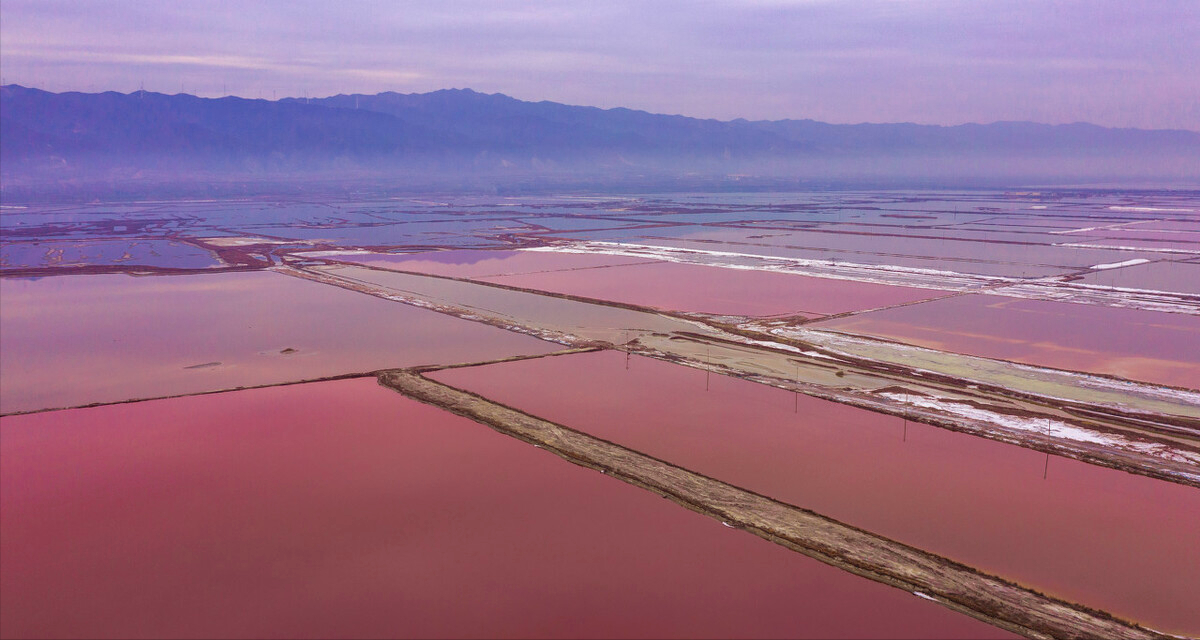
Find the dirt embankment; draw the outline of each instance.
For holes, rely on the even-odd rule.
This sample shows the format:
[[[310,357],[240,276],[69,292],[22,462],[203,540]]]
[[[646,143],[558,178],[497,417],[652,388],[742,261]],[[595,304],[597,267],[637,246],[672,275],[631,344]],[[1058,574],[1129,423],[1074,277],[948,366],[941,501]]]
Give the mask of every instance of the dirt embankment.
[[[997,626],[1033,638],[1165,638],[1169,637],[1083,606],[1059,600],[942,557],[716,480],[615,444],[521,412],[482,397],[425,378],[413,371],[395,370],[380,373],[380,383],[410,397],[463,416],[551,452],[575,464],[588,467],[663,496],[683,506],[848,571],[926,597],[948,607]]]
[[[850,357],[813,345],[748,331],[731,325],[602,301],[583,301],[554,294],[536,294],[548,298],[632,312],[647,318],[645,328],[629,331],[615,327],[584,327],[535,314],[513,300],[491,297],[484,304],[473,304],[468,290],[434,297],[416,290],[389,287],[370,280],[371,269],[360,268],[352,275],[286,265],[272,268],[278,272],[409,304],[579,348],[613,348],[792,390],[809,395],[1045,452],[1195,487],[1195,464],[1154,453],[1161,445],[1193,449],[1193,444],[1168,442],[1145,428],[1146,415],[1136,422],[1103,407],[1011,393],[885,362]],[[1091,443],[1017,429],[1007,429],[991,420],[969,419],[940,410],[910,406],[876,392],[898,384],[915,394],[966,396],[995,408],[999,413],[1068,421],[1079,427],[1103,433],[1114,432],[1137,439],[1129,447]],[[446,281],[488,292],[490,296],[502,291],[521,297],[533,293],[505,286],[446,277],[404,274],[431,282]],[[1171,425],[1169,416],[1154,416],[1160,430]],[[501,303],[503,313],[487,308]],[[1152,446],[1148,454],[1143,445]]]

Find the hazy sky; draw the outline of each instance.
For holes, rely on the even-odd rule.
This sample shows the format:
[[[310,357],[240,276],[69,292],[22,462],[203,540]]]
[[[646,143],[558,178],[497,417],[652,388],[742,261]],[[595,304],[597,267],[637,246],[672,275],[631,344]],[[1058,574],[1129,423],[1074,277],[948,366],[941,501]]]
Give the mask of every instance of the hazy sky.
[[[418,92],[462,86],[521,98],[727,119],[811,118],[831,122],[912,122],[940,124],[1024,120],[1200,130],[1200,0],[964,1],[959,2],[776,0],[734,2],[594,1],[583,2],[415,1],[403,2],[214,0],[137,2],[5,0],[0,5],[0,70],[4,81],[57,91],[146,90],[255,97],[387,91]]]

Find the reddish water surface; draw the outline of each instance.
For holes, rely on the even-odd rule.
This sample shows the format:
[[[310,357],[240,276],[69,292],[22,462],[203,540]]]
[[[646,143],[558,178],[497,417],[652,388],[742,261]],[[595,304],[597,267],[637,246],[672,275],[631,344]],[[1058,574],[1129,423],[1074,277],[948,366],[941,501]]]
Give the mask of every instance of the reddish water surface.
[[[488,282],[671,310],[750,316],[789,314],[816,316],[866,309],[935,298],[946,294],[940,291],[759,271],[662,262],[640,265],[483,278]]]
[[[260,272],[201,275],[136,277],[121,275],[60,276],[40,279],[0,279],[3,303],[0,307],[0,411],[7,412],[179,394],[290,381],[417,364],[469,362],[521,354],[547,353],[559,345],[395,302],[274,273]]]
[[[1085,274],[1079,281],[1088,284],[1129,288],[1147,289],[1151,290],[1200,294],[1200,265],[1181,261],[1165,260],[1126,267],[1098,271]]]
[[[497,250],[451,250],[405,254],[349,254],[329,257],[340,262],[419,273],[455,277],[481,277],[558,270],[582,269],[653,262],[647,260],[621,256]]]
[[[1200,344],[1200,317],[1192,315],[983,295],[967,295],[832,320],[813,325],[819,328],[882,337],[931,348],[1064,369],[1113,375],[1136,380],[1200,389],[1200,350],[1188,346]]]
[[[724,376],[712,376],[707,392],[704,372],[654,360],[633,358],[627,370],[623,353],[600,352],[437,372],[434,378],[714,477],[1026,584],[1042,591],[1132,618],[1158,629],[1193,634],[1200,632],[1200,615],[1193,598],[1200,590],[1200,544],[1200,490],[1054,457],[1043,480],[1045,454],[920,424],[907,424],[900,419]]]
[[[1000,637],[1007,634],[909,594],[854,576],[747,534],[451,414],[408,400],[369,378],[0,418],[0,635],[7,637],[469,637],[728,637]]]

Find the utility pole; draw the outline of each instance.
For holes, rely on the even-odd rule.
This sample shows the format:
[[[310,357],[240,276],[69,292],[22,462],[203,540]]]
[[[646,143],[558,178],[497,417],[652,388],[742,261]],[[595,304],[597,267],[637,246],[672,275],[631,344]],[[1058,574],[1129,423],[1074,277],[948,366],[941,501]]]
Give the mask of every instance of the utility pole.
[[[1044,472],[1043,476],[1043,480],[1047,479],[1048,472],[1048,468],[1049,452],[1047,451],[1045,455]],[[1050,418],[1046,418],[1047,432],[1048,438],[1050,434]]]
[[[796,386],[794,390],[794,413],[798,413],[798,399],[799,373],[800,365],[796,364],[795,382]]]
[[[710,389],[711,361],[710,351],[710,347],[706,344],[706,391]]]

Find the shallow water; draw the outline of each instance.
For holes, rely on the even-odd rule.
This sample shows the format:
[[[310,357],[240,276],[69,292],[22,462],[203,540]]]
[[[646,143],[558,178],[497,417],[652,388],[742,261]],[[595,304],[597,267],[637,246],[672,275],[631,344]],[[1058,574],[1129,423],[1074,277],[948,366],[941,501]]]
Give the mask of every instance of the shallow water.
[[[1189,594],[1200,593],[1200,548],[1194,542],[1200,527],[1200,490],[1056,457],[1006,444],[941,429],[724,376],[706,376],[705,372],[636,356],[627,363],[623,353],[599,352],[436,372],[430,377],[710,476],[1022,583],[1044,592],[1132,618],[1158,629],[1195,634],[1200,631],[1200,617]]]
[[[820,247],[804,248],[755,242],[751,244],[722,240],[698,241],[685,238],[677,239],[655,239],[645,240],[633,239],[634,243],[650,246],[670,247],[708,251],[726,251],[753,255],[830,261],[857,264],[901,266],[906,268],[929,269],[959,273],[1007,277],[1026,277],[1060,275],[1075,270],[1069,267],[1008,262],[983,250],[970,257],[952,258],[942,256],[919,257],[851,250],[838,250]],[[1122,252],[1080,249],[1076,251],[1092,251],[1118,259],[1124,259],[1129,256]]]
[[[514,324],[564,332],[587,339],[621,342],[634,338],[639,331],[666,333],[684,328],[699,332],[707,331],[704,326],[655,314],[606,305],[581,302],[533,293],[512,290],[474,282],[440,279],[419,275],[339,265],[321,268],[324,272],[340,277],[359,281],[403,295],[412,295],[427,300],[469,310],[479,310],[500,319],[506,319]]]
[[[1079,282],[1093,285],[1185,293],[1200,295],[1200,265],[1179,261],[1167,260],[1093,272],[1083,276]]]
[[[144,398],[291,381],[418,364],[471,362],[523,354],[538,354],[557,350],[559,345],[391,301],[270,272],[134,277],[122,275],[59,276],[39,279],[0,278],[0,376],[0,410],[7,412]]]
[[[340,262],[396,270],[453,277],[480,277],[560,270],[579,269],[651,262],[647,260],[616,256],[519,251],[515,250],[452,250],[404,254],[385,254],[379,253],[334,255],[328,256]]]
[[[7,268],[28,268],[84,266],[131,267],[142,266],[184,269],[202,269],[222,266],[221,262],[211,253],[193,245],[173,240],[136,238],[124,240],[0,242],[0,266]]]
[[[413,402],[367,378],[0,418],[0,589],[0,635],[7,637],[55,636],[132,637],[1007,637],[1003,632],[909,594],[846,573],[670,503],[648,492],[567,462],[466,419]]]
[[[571,271],[562,271],[483,278],[489,282],[518,287],[569,294],[668,310],[749,316],[763,316],[789,314],[816,316],[881,307],[939,297],[947,294],[940,291],[766,272],[697,265],[658,262],[646,264]]]
[[[1200,343],[1200,317],[1183,314],[983,295],[966,295],[815,323],[816,328],[881,337],[932,348],[1056,368],[1112,375],[1141,381],[1200,389],[1200,350],[1183,348]]]

